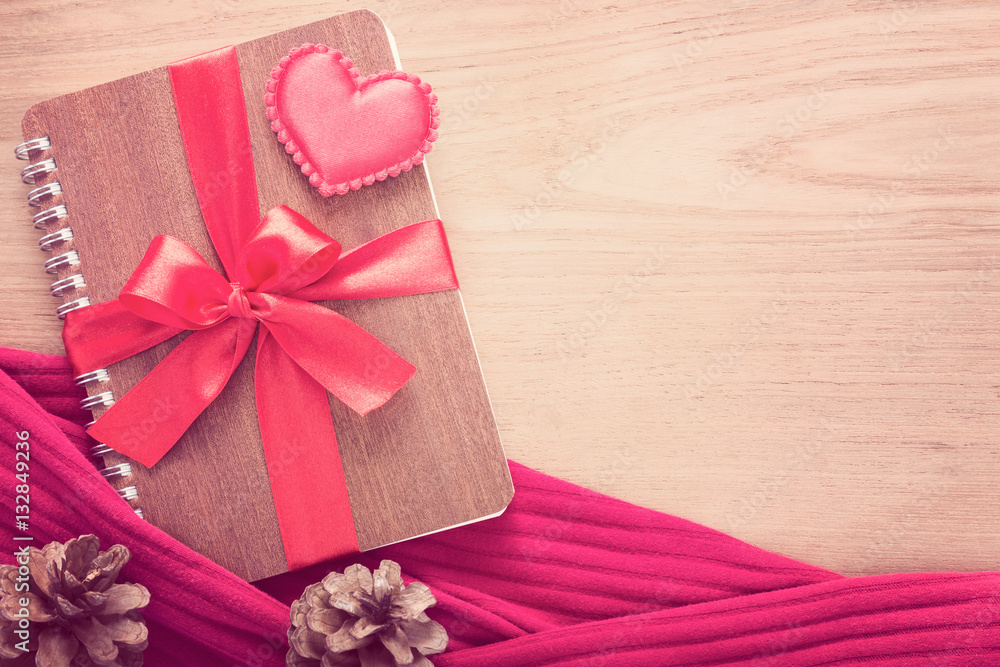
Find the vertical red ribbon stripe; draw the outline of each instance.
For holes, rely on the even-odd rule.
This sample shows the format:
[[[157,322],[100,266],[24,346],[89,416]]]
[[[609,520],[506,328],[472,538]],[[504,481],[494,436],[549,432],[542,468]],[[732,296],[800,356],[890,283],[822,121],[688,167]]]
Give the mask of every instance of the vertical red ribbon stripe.
[[[278,522],[289,570],[359,550],[326,390],[280,349],[263,326],[258,335],[256,390],[261,434]],[[171,64],[169,70],[173,94],[188,164],[207,228],[230,281],[250,282],[237,258],[240,250],[261,219],[247,116],[236,50],[230,47]],[[228,178],[225,188],[215,185],[223,174]]]

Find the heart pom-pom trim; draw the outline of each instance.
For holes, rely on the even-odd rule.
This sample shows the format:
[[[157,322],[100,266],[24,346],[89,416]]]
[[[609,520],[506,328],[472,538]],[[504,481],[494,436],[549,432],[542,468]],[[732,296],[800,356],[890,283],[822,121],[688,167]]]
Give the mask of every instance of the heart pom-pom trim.
[[[421,163],[437,137],[440,123],[437,99],[428,84],[405,72],[385,70],[363,78],[351,61],[339,51],[322,44],[305,44],[291,50],[272,70],[266,88],[265,103],[272,130],[312,185],[324,196],[347,193],[400,174]],[[347,127],[327,127],[319,136],[315,131],[310,135],[296,125],[296,118],[282,116],[282,99],[289,94],[282,85],[292,80],[288,72],[303,63],[303,59],[314,54],[328,55],[355,84],[347,99],[335,99],[334,105],[352,106],[352,114],[364,109],[366,95],[380,86],[391,91],[381,90],[372,97],[381,95],[382,111],[391,116],[377,134],[384,137],[394,137],[391,145],[358,148],[360,137],[372,137],[371,126],[364,130]],[[315,125],[315,117],[330,110],[319,102],[311,103],[299,98],[299,122]],[[306,88],[313,87],[310,94],[337,98],[336,82],[317,82],[318,75],[307,74]],[[408,114],[411,127],[399,122],[398,114]],[[345,149],[357,167],[340,158]],[[411,84],[413,89],[397,84],[383,84],[394,80]],[[421,95],[424,100],[419,108],[413,107],[414,100]],[[400,154],[407,143],[413,146],[412,152]],[[351,147],[323,145],[324,141],[332,144],[340,142]],[[379,119],[367,118],[366,124],[378,123]],[[393,96],[399,97],[400,104],[391,103]],[[395,137],[394,133],[403,132],[407,136]],[[294,85],[302,86],[301,76]],[[418,112],[423,118],[411,118]],[[351,153],[355,149],[368,154]],[[344,76],[334,71],[331,76]],[[301,114],[309,116],[303,122]]]

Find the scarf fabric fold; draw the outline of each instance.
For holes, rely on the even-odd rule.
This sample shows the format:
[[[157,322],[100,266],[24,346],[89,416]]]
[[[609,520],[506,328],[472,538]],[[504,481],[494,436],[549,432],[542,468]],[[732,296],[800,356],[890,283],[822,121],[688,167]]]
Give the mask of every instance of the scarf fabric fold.
[[[144,663],[151,666],[284,666],[290,602],[327,573],[358,561],[373,569],[383,557],[399,562],[407,581],[419,580],[431,587],[439,602],[428,614],[444,625],[450,636],[448,651],[431,659],[440,667],[742,665],[761,667],[791,665],[1000,666],[1000,573],[923,573],[850,578],[770,553],[703,526],[608,497],[510,462],[516,494],[504,516],[364,553],[356,559],[330,561],[250,585],[138,518],[101,476],[86,451],[94,443],[82,428],[89,415],[78,408],[84,392],[74,385],[66,358],[0,348],[0,426],[3,430],[3,470],[13,480],[14,432],[31,432],[31,533],[37,546],[87,533],[97,534],[104,549],[119,542],[134,554],[120,578],[145,585],[153,595],[145,614],[150,640]],[[6,516],[13,516],[13,481],[3,495]],[[12,519],[0,526],[6,544],[14,545]],[[12,547],[0,562],[14,563]]]

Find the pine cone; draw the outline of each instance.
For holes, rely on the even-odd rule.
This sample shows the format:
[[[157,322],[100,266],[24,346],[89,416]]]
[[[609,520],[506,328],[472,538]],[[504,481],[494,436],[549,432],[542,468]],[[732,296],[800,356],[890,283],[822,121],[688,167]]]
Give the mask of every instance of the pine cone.
[[[424,610],[437,602],[428,587],[418,581],[404,587],[398,563],[384,559],[374,574],[362,565],[352,565],[343,573],[330,573],[319,583],[308,586],[301,597],[291,605],[291,626],[288,631],[290,649],[286,657],[286,667],[394,667],[399,664],[417,667],[434,667],[425,656],[440,653],[446,648],[448,638],[443,626],[429,618]]]
[[[28,557],[28,590],[18,590],[18,583],[23,588],[26,579],[20,575],[18,566],[0,565],[0,664],[7,666],[30,665],[40,667],[138,667],[143,663],[142,652],[147,646],[147,630],[139,609],[146,606],[151,597],[143,585],[115,582],[120,570],[132,556],[123,545],[115,545],[107,551],[99,551],[99,539],[93,535],[86,535],[64,543],[52,542],[41,549],[30,547]],[[29,626],[28,655],[17,647],[24,638],[17,635],[21,598],[28,598]]]

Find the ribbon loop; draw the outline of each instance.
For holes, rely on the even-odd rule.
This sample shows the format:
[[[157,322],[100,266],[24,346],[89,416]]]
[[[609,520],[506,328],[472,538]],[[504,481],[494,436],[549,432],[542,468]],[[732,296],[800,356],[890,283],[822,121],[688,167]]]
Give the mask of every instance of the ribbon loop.
[[[192,330],[210,328],[226,318],[226,305],[231,289],[227,280],[214,269],[189,245],[173,237],[161,235],[154,238],[140,263],[119,294],[119,299],[124,306],[140,317],[171,327]]]
[[[279,206],[269,210],[248,238],[239,255],[241,267],[245,269],[246,280],[242,282],[248,290],[278,294],[287,294],[312,283],[326,275],[338,260],[341,253],[341,245],[315,227],[310,221],[286,206]]]

